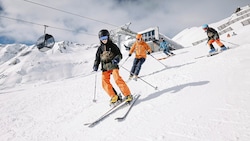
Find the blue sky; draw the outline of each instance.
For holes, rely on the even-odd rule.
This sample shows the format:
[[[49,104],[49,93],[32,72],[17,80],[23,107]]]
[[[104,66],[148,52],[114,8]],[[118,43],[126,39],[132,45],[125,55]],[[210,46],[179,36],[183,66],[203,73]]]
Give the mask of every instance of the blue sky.
[[[38,38],[44,34],[44,25],[49,25],[45,32],[54,35],[56,41],[61,41],[65,40],[80,43],[87,44],[98,43],[97,32],[104,28],[112,30],[129,22],[131,22],[130,29],[136,32],[138,32],[150,27],[159,26],[160,32],[171,38],[186,28],[194,27],[198,27],[205,23],[213,23],[228,17],[233,13],[238,6],[242,7],[250,4],[249,0],[216,0],[204,1],[190,0],[186,1],[168,0],[83,0],[63,0],[59,1],[43,0],[1,0],[0,5],[0,43],[26,43],[30,44],[35,43]]]

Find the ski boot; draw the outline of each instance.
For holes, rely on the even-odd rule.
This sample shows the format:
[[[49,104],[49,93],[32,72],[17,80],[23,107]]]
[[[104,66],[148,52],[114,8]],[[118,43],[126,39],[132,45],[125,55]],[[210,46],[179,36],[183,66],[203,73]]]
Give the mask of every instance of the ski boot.
[[[121,94],[119,94],[114,96],[113,96],[110,101],[110,106],[113,107],[117,105],[122,102],[122,98]]]
[[[138,77],[139,76],[135,75],[134,80],[137,81]]]
[[[130,95],[126,96],[124,100],[125,101],[129,104],[133,99],[133,97],[130,93]]]
[[[211,48],[209,52],[209,54],[212,54],[216,52],[216,49],[215,48]]]
[[[133,77],[133,74],[130,74],[129,79],[130,81]]]
[[[220,48],[220,50],[221,52],[227,50],[227,47],[223,46]]]

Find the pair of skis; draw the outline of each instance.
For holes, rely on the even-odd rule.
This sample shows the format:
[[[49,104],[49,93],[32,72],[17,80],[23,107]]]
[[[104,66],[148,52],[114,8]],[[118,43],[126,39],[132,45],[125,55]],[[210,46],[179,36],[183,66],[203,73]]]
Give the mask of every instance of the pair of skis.
[[[222,51],[220,51],[216,50],[215,52],[211,53],[210,53],[207,55],[200,56],[195,58],[196,59],[202,58],[205,57],[210,57],[216,55],[225,51],[226,51],[226,50]],[[231,48],[227,47],[227,50],[229,49]]]
[[[175,55],[176,54],[171,54],[173,55],[168,55],[164,57],[160,58],[157,58],[157,60],[164,60],[171,57]]]
[[[170,57],[171,56],[165,56],[167,57],[157,58],[157,60],[164,60]]]
[[[210,57],[218,54],[228,50],[229,49],[230,49],[228,46],[226,50],[221,50],[223,51],[219,50],[221,51],[216,50],[216,52],[211,53],[206,56],[209,57]]]
[[[216,51],[212,53],[210,53],[206,56],[209,57],[210,57],[218,54],[222,52],[220,51]]]
[[[115,118],[115,120],[120,121],[125,120],[125,119],[131,110],[134,104],[140,96],[139,93],[138,95],[134,95],[133,98],[133,99],[130,103],[129,105],[127,102],[128,101],[124,101],[115,106],[110,109],[97,119],[94,121],[89,123],[85,123],[84,125],[89,127],[93,127],[103,120],[110,115],[121,108],[127,105],[129,106],[126,112],[120,117]]]

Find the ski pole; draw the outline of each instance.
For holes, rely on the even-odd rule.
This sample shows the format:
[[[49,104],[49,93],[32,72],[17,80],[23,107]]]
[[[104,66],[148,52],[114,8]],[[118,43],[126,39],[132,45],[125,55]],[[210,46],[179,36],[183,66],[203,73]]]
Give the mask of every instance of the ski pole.
[[[97,77],[97,73],[95,73],[95,78],[94,91],[94,95],[93,102],[94,102],[98,101],[96,99],[96,89]]]
[[[143,82],[147,84],[156,90],[159,88],[156,86],[154,86],[140,77],[138,77],[139,79],[143,81]],[[122,66],[121,67],[130,73],[131,73],[129,70]],[[133,72],[132,74],[134,75]]]
[[[160,63],[164,66],[167,67],[167,66],[160,61],[152,55],[150,53],[150,56]]]
[[[221,41],[229,43],[236,46],[239,46],[239,44],[237,44],[223,40],[221,40]]]

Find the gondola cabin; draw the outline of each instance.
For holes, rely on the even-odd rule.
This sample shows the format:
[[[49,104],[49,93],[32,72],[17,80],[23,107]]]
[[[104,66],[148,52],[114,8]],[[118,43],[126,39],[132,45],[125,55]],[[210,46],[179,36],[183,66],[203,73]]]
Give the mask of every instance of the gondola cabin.
[[[44,52],[48,51],[48,50],[52,49],[55,43],[54,37],[53,36],[49,34],[46,34],[42,36],[37,40],[36,45],[39,51]]]

